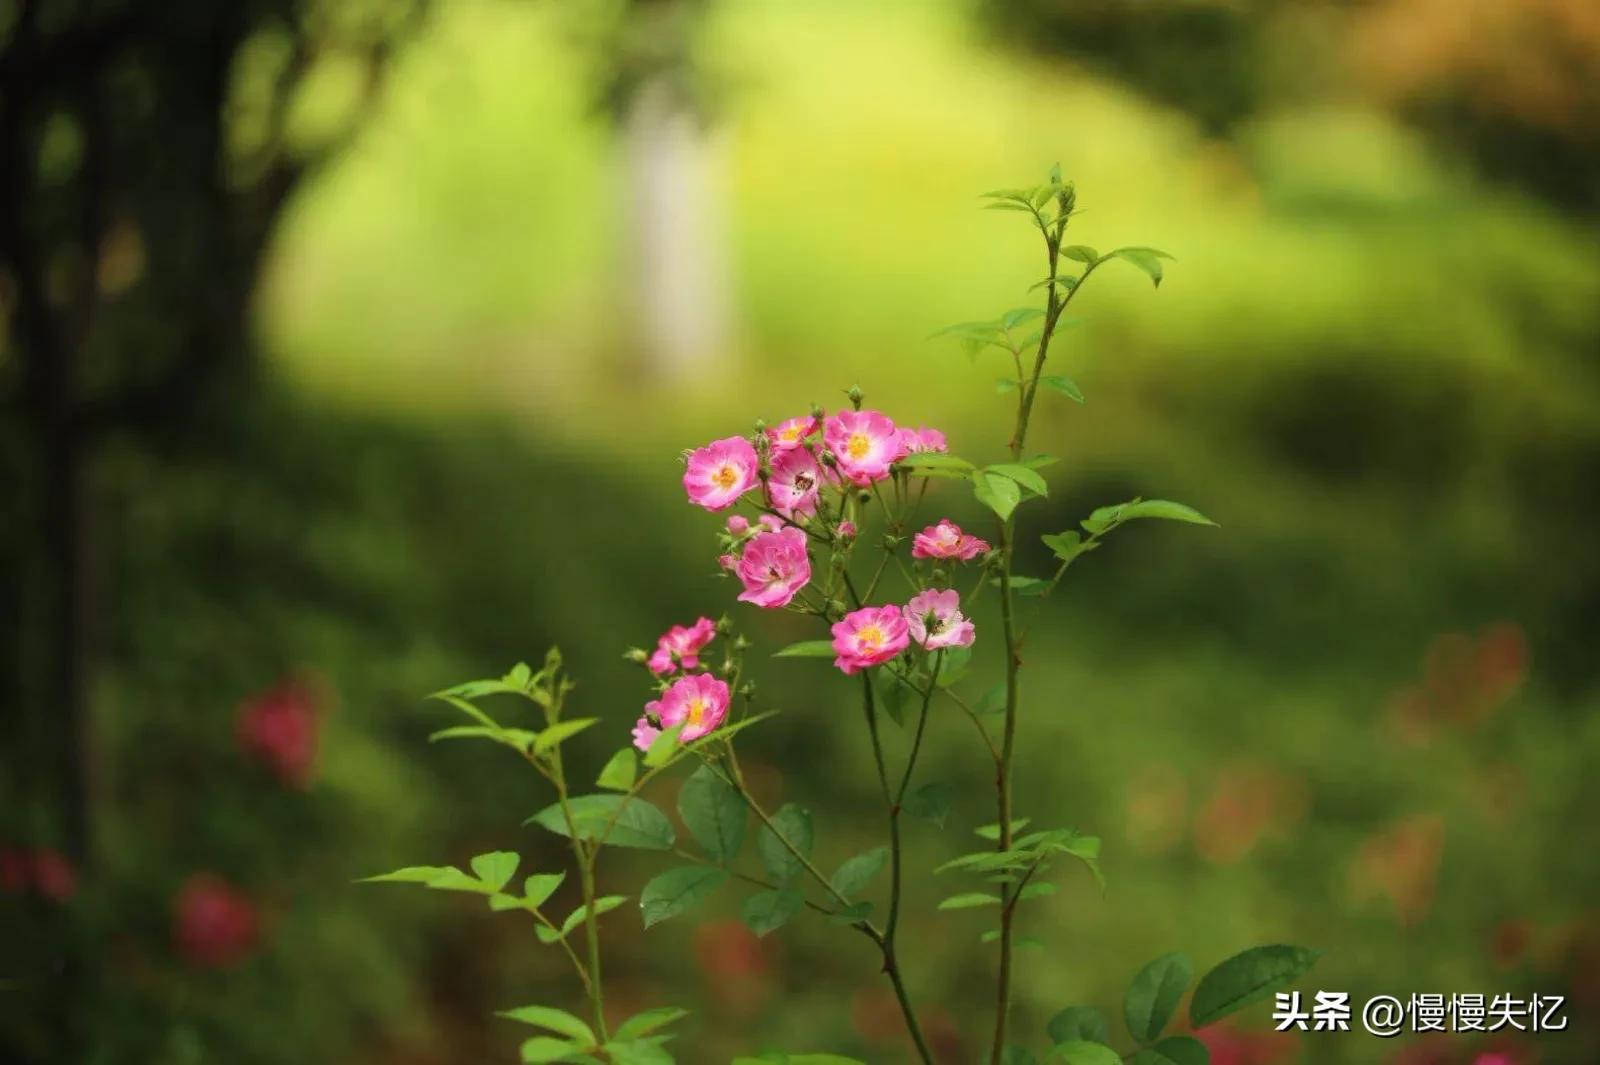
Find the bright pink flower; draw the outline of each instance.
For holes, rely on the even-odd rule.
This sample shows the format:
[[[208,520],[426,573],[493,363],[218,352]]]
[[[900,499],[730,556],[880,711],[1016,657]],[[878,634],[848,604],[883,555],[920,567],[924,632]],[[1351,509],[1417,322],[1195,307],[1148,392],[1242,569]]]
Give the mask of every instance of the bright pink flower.
[[[632,734],[634,746],[642,751],[648,751],[659,736],[661,731],[657,723],[652,721],[648,713],[639,718],[632,730]]]
[[[773,450],[777,452],[785,452],[801,447],[804,439],[815,431],[817,423],[814,417],[808,415],[788,419],[772,429],[768,429],[768,436]]]
[[[723,554],[718,557],[719,566],[730,571],[736,571],[739,559],[734,554]]]
[[[942,431],[930,428],[905,428],[900,430],[901,458],[908,454],[923,452],[948,452],[948,447],[946,439]]]
[[[256,909],[250,899],[223,880],[211,874],[194,874],[186,881],[174,902],[173,942],[178,952],[189,964],[202,968],[225,968],[236,964],[249,954],[256,944],[259,930]]]
[[[658,639],[658,647],[648,661],[648,668],[658,675],[670,673],[681,666],[685,671],[699,667],[699,652],[715,637],[715,623],[707,617],[701,617],[691,626],[674,625]]]
[[[296,787],[305,787],[311,779],[318,744],[319,712],[315,695],[307,685],[293,681],[285,681],[247,701],[240,708],[236,729],[237,741],[246,755],[264,764],[285,784]]]
[[[762,514],[758,519],[759,524],[765,529],[769,531],[779,531],[785,527],[785,523],[782,518],[771,514]]]
[[[899,606],[888,605],[880,607],[865,607],[851,613],[832,625],[833,648],[836,653],[835,666],[848,674],[889,661],[909,645],[908,623]]]
[[[727,529],[730,534],[737,537],[745,534],[750,529],[750,520],[742,514],[733,514],[727,520]]]
[[[759,463],[754,449],[747,439],[735,436],[715,441],[690,453],[683,479],[683,483],[690,501],[712,511],[726,509],[757,484]]]
[[[961,614],[958,591],[928,589],[913,597],[904,608],[910,638],[929,650],[951,647],[966,647],[973,643],[975,635],[973,623]]]
[[[825,423],[824,440],[842,475],[858,486],[865,487],[888,476],[891,464],[903,456],[899,431],[891,419],[878,411],[843,411],[828,418]]]
[[[989,550],[989,544],[982,539],[963,533],[960,527],[945,518],[935,524],[914,535],[912,555],[917,558],[957,559],[968,561]]]
[[[646,717],[654,717],[663,729],[681,726],[679,741],[688,742],[703,737],[723,722],[729,709],[730,693],[727,683],[707,673],[682,676],[670,686],[660,699],[646,703]]]
[[[809,515],[815,512],[818,492],[823,478],[822,470],[811,452],[806,447],[777,452],[771,459],[769,480],[767,486],[770,505],[780,514],[792,520],[798,515]]]
[[[786,606],[810,579],[811,569],[806,547],[806,533],[792,526],[778,531],[764,532],[751,539],[739,561],[736,572],[746,589],[736,598],[768,609]]]
[[[854,522],[846,520],[839,523],[837,527],[837,533],[840,539],[850,540],[854,538],[857,533],[857,528]]]

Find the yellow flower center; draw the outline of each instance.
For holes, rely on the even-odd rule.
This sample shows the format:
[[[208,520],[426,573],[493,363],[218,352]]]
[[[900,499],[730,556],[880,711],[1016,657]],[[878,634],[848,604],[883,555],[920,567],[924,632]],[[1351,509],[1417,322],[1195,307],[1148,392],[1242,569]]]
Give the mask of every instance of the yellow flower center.
[[[871,440],[865,433],[857,432],[851,434],[848,440],[846,449],[849,456],[856,461],[865,457],[871,449]]]
[[[864,649],[871,650],[881,647],[885,640],[885,636],[880,627],[873,623],[863,627],[857,631],[858,644]]]
[[[707,705],[704,699],[696,698],[689,701],[686,713],[686,723],[691,726],[697,727],[701,725],[707,710]]]
[[[791,426],[784,429],[781,434],[781,439],[785,442],[796,442],[799,438],[799,426]]]
[[[739,478],[738,471],[730,465],[725,464],[716,471],[712,479],[715,484],[724,490],[731,489],[737,482]]]

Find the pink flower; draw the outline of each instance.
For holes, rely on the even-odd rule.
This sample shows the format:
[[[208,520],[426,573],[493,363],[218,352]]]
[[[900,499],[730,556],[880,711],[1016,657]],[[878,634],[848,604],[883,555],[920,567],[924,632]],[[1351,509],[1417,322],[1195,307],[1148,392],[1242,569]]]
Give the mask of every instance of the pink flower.
[[[750,523],[748,518],[740,514],[733,514],[727,520],[727,531],[735,537],[742,536],[750,529]]]
[[[632,731],[634,747],[647,753],[661,732],[657,722],[653,722],[648,713],[638,719]]]
[[[755,451],[749,441],[742,437],[730,437],[715,441],[691,453],[682,480],[690,501],[712,511],[725,509],[733,504],[756,484],[759,464]]]
[[[858,486],[865,487],[888,476],[891,464],[903,456],[900,434],[892,420],[878,411],[843,411],[828,418],[825,423],[824,440],[842,475]]]
[[[788,419],[772,429],[768,430],[768,436],[773,450],[777,452],[785,452],[800,448],[805,438],[815,431],[817,423],[814,417],[808,415]]]
[[[53,902],[64,903],[77,892],[77,870],[68,858],[58,851],[44,847],[33,854],[33,879],[35,890],[43,897]]]
[[[739,561],[736,572],[746,589],[736,598],[766,608],[776,608],[786,606],[810,579],[811,569],[806,547],[806,533],[792,526],[778,531],[763,532],[752,538]]]
[[[711,733],[726,718],[731,695],[727,683],[707,673],[682,676],[670,686],[660,699],[646,703],[646,717],[654,717],[663,729],[682,726],[678,735],[681,742],[690,742]],[[636,725],[635,733],[637,745],[639,729]]]
[[[285,681],[245,702],[240,709],[236,727],[237,742],[246,755],[262,763],[285,784],[294,787],[304,787],[310,782],[318,744],[319,714],[316,697],[310,688],[299,682]]]
[[[853,539],[857,533],[857,528],[854,522],[846,520],[839,523],[836,530],[839,538],[845,540]]]
[[[914,429],[906,428],[900,430],[901,458],[908,454],[923,452],[948,452],[948,447],[945,436],[942,431],[930,428],[920,428]]]
[[[785,517],[792,519],[799,515],[809,515],[815,512],[818,492],[822,479],[822,471],[812,453],[806,447],[777,452],[771,460],[770,475],[767,485],[769,499],[772,507]]]
[[[699,652],[715,637],[715,624],[711,619],[702,616],[690,627],[674,625],[658,639],[658,647],[648,661],[648,669],[659,675],[670,673],[681,666],[685,670],[698,668],[699,664]]]
[[[778,516],[770,514],[762,514],[758,520],[760,525],[765,529],[769,531],[779,531],[785,527],[785,522]]]
[[[973,623],[961,615],[958,591],[928,589],[913,597],[904,608],[910,638],[929,650],[951,647],[966,647],[973,643],[975,635]]]
[[[718,557],[719,565],[724,569],[731,571],[736,571],[739,559],[734,554],[723,554]]]
[[[958,559],[968,561],[989,550],[989,544],[982,539],[963,533],[960,527],[945,518],[935,524],[914,535],[912,556],[916,558]]]
[[[250,899],[218,877],[203,873],[192,876],[186,881],[174,902],[173,942],[178,952],[189,964],[201,968],[224,968],[237,964],[254,949],[258,936],[257,911]]]
[[[889,661],[909,645],[908,623],[900,607],[888,605],[880,607],[865,607],[851,613],[832,625],[833,648],[836,653],[835,666],[848,674]]]

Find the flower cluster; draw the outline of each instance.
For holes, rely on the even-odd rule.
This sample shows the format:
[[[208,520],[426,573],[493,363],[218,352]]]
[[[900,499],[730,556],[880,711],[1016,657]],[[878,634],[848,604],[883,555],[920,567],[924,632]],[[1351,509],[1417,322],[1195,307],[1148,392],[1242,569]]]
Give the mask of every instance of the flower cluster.
[[[865,607],[850,613],[831,626],[836,667],[848,674],[890,661],[914,643],[929,651],[971,646],[975,637],[974,624],[960,612],[959,593],[952,589],[927,589],[919,593],[903,606]]]

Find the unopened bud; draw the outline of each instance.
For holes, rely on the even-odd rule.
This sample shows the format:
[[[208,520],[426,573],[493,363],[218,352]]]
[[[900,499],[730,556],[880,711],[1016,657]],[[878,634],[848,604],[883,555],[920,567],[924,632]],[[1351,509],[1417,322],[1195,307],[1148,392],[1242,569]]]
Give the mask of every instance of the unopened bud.
[[[738,694],[747,698],[753,697],[756,691],[756,686],[754,681],[743,683],[738,690]]]
[[[626,660],[642,664],[648,662],[648,654],[643,650],[639,648],[630,648],[622,655]]]
[[[859,411],[862,405],[863,399],[863,395],[862,391],[858,385],[852,385],[846,392],[847,397],[854,408]]]
[[[735,637],[732,643],[733,648],[737,651],[742,651],[746,650],[751,646],[750,642],[744,635],[740,634]]]
[[[733,632],[731,618],[725,614],[720,617],[716,623],[716,630],[719,635],[727,636]]]
[[[831,468],[837,465],[836,460],[830,451],[823,450],[820,455],[820,460],[823,466]]]
[[[825,417],[825,412],[823,407],[819,404],[813,403],[810,408],[811,416],[816,419],[821,420]]]

